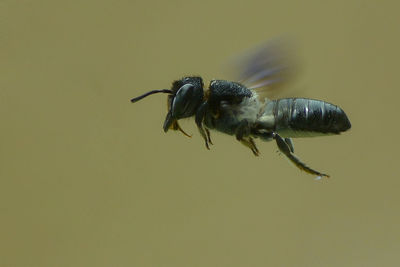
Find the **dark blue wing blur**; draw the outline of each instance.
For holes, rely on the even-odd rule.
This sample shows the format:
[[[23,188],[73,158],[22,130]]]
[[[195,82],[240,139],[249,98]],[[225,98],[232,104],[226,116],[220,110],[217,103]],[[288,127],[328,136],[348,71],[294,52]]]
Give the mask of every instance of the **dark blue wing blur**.
[[[294,64],[290,47],[289,47],[288,42],[284,42],[283,40],[274,40],[261,45],[244,53],[233,62],[233,71],[235,72],[236,80],[250,89],[257,89],[257,92],[263,92],[269,97],[280,93],[278,89],[280,89],[290,81],[293,76],[294,70]]]

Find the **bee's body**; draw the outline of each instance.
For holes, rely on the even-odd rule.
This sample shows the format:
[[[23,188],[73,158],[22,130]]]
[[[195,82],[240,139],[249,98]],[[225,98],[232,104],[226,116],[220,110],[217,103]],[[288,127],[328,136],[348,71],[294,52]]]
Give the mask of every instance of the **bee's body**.
[[[178,120],[183,118],[194,117],[198,128],[207,148],[212,144],[209,130],[215,130],[230,135],[234,135],[236,139],[249,148],[257,157],[259,153],[253,138],[259,138],[265,141],[275,140],[280,151],[285,155],[299,168],[311,174],[322,176],[329,176],[308,167],[293,154],[294,150],[291,138],[334,134],[338,134],[349,129],[351,125],[344,111],[337,106],[323,101],[303,98],[285,98],[274,100],[260,98],[254,89],[277,84],[282,80],[284,67],[279,66],[279,60],[268,50],[264,59],[261,53],[257,53],[243,69],[244,77],[249,77],[248,81],[258,82],[258,86],[248,87],[240,83],[223,80],[212,80],[206,89],[201,77],[185,77],[174,82],[171,89],[153,90],[130,101],[135,102],[151,94],[158,93],[168,93],[168,111],[163,128],[166,133],[169,129],[178,130],[187,135],[179,126]]]

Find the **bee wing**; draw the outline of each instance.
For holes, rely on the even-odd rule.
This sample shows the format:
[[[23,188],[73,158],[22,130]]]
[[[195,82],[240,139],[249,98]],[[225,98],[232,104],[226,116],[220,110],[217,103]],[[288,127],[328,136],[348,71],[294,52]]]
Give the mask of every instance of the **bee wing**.
[[[247,51],[233,61],[233,70],[237,78],[238,82],[266,97],[273,98],[274,95],[281,94],[282,90],[293,77],[295,72],[295,66],[291,51],[292,51],[291,47],[288,45],[289,43],[282,40],[273,40]]]

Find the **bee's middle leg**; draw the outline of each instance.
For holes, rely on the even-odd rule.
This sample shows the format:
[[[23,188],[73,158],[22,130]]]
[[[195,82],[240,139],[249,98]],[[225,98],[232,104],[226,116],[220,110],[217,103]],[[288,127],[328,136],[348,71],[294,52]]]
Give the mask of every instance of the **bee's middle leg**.
[[[246,120],[242,120],[236,130],[236,139],[251,150],[255,156],[259,156],[259,151],[255,144],[255,143],[252,137],[250,136],[251,130],[249,122]]]

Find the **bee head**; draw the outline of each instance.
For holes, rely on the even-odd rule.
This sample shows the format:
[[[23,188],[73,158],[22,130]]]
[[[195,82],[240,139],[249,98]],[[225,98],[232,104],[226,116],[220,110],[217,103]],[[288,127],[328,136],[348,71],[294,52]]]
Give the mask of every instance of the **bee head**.
[[[131,102],[136,102],[140,100],[149,95],[156,93],[168,93],[168,111],[163,127],[164,131],[167,132],[171,127],[175,130],[179,129],[182,131],[177,123],[177,120],[195,115],[197,109],[200,105],[203,99],[204,92],[203,87],[203,82],[201,77],[185,77],[181,79],[173,82],[171,90],[168,89],[156,90],[151,91],[141,96],[132,99]]]
[[[177,120],[195,115],[197,109],[200,105],[203,99],[203,82],[201,77],[185,77],[180,80],[173,82],[171,90],[173,93],[168,96],[168,111],[163,127],[166,133],[170,127],[177,128],[174,125]]]

